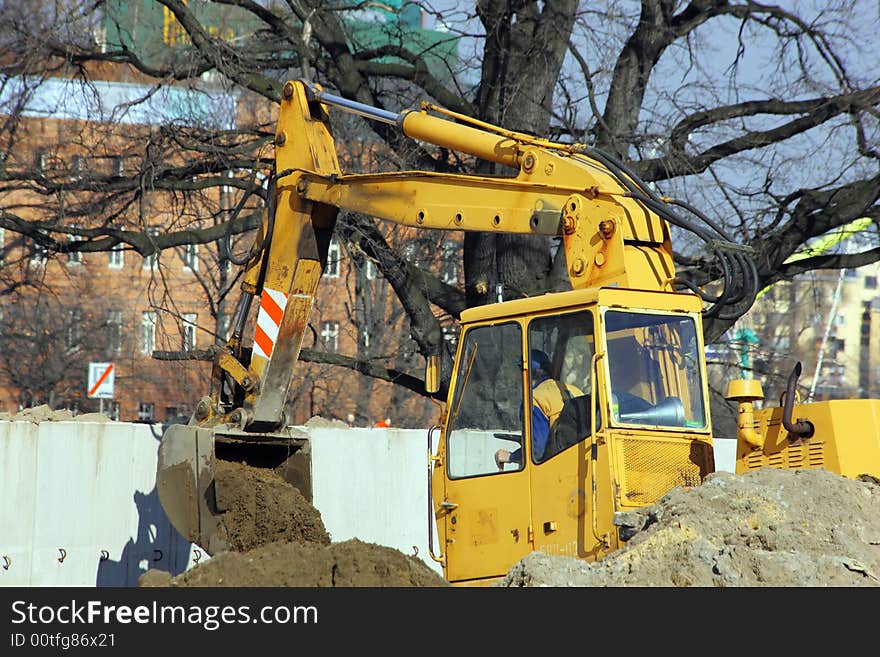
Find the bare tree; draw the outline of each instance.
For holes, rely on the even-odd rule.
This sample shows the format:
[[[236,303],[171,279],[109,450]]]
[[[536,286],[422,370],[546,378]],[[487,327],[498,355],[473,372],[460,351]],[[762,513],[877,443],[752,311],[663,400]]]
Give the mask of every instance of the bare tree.
[[[598,3],[481,0],[467,5],[432,1],[402,4],[397,12],[375,9],[374,3],[281,2],[156,0],[155,8],[173,29],[173,47],[160,48],[138,35],[116,2],[5,3],[0,21],[3,47],[1,148],[6,154],[0,182],[0,226],[53,250],[61,249],[71,233],[83,238],[72,247],[82,251],[105,250],[121,242],[142,255],[191,243],[211,243],[255,228],[262,207],[253,202],[238,213],[187,214],[196,195],[227,186],[260,199],[265,190],[249,171],[269,171],[272,108],[285,79],[307,75],[341,96],[395,111],[426,98],[460,113],[538,135],[588,144],[625,165],[663,196],[681,200],[678,209],[701,208],[697,219],[709,218],[757,253],[758,287],[816,268],[854,267],[878,260],[880,91],[876,53],[865,48],[880,26],[874,1],[837,0],[815,10],[800,2],[764,4],[747,0],[610,0]],[[409,317],[411,334],[423,354],[443,348],[442,332],[432,304],[455,317],[463,307],[490,301],[499,283],[510,298],[553,287],[553,243],[541,237],[466,234],[463,251],[464,285],[451,289],[430,272],[395,254],[384,227],[370,218],[351,217],[357,231],[340,230],[345,240],[359,234],[360,249],[377,264]],[[143,91],[105,118],[117,131],[88,153],[88,172],[78,176],[72,161],[52,162],[19,156],[34,151],[35,138],[25,129],[29,106],[51,97],[51,83],[61,77],[78,83],[85,102],[100,97],[100,72],[108,65],[128,67]],[[219,107],[200,121],[196,102],[186,124],[120,125],[120,120],[173,90],[184,90],[205,102],[242,91],[255,103],[249,124],[218,120]],[[873,240],[858,254],[832,253],[785,263],[809,239],[864,215],[875,219]],[[372,124],[360,130],[395,154],[394,166],[464,170],[470,165],[407,143],[391,125]],[[720,275],[684,220],[674,226],[679,270],[699,286]],[[179,200],[159,235],[149,237],[143,228],[157,193]],[[417,5],[444,30],[439,39],[425,40],[404,18],[408,5]],[[382,39],[367,38],[359,18],[367,11],[383,12]],[[714,341],[736,320],[735,314],[706,322],[707,338]],[[84,132],[68,131],[70,153],[90,142]],[[119,156],[132,163],[131,175],[118,175],[111,167]],[[336,355],[326,359],[359,369],[357,356],[345,361]],[[71,221],[88,217],[87,228],[71,229]],[[453,43],[460,47],[461,58],[447,56]],[[302,358],[322,358],[306,350]]]

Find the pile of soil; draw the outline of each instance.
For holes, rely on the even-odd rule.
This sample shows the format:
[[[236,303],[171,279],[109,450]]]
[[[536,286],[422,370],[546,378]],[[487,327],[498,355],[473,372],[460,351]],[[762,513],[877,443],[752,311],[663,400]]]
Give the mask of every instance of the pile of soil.
[[[36,424],[43,422],[59,422],[66,421],[89,422],[112,422],[113,420],[108,416],[102,413],[95,412],[76,415],[71,411],[67,409],[62,409],[54,410],[48,405],[45,404],[34,407],[24,409],[14,414],[7,412],[0,412],[0,421],[27,421]]]
[[[227,529],[231,549],[237,552],[245,552],[275,541],[289,541],[327,545],[331,542],[318,510],[308,502],[299,490],[281,478],[280,474],[270,469],[251,467],[244,463],[219,460],[215,461],[215,477],[218,508],[225,510],[221,517]]]
[[[353,539],[335,544],[305,543],[275,541],[243,553],[235,552],[224,552],[175,577],[162,571],[152,570],[141,576],[140,586],[205,587],[420,587],[448,586],[443,579],[419,560],[394,549]]]
[[[282,478],[280,472],[251,466],[244,463],[218,460],[215,465],[218,508],[225,509],[223,520],[229,534],[230,550],[216,555],[175,577],[164,571],[153,569],[140,576],[140,587],[215,587],[417,587],[448,586],[447,582],[421,560],[389,547],[368,543],[356,539],[332,544],[319,512],[297,489]]]

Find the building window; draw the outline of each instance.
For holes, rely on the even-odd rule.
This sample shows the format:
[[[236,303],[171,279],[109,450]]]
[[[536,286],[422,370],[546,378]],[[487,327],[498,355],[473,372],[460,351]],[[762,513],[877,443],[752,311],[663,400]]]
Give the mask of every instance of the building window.
[[[67,264],[82,264],[82,251],[72,250],[69,247],[67,257]],[[82,236],[72,234],[68,236],[68,245],[83,240]],[[79,225],[74,224],[70,227],[73,229],[80,229]]]
[[[335,278],[339,276],[339,265],[341,254],[340,246],[336,238],[332,238],[328,249],[327,262],[323,276],[330,278]]]
[[[369,259],[364,259],[364,265],[363,270],[364,276],[367,280],[371,280],[375,279],[376,273],[376,266],[374,262]]]
[[[335,321],[326,321],[321,324],[320,336],[325,351],[333,353],[337,352],[338,348],[339,323]]]
[[[31,266],[37,267],[45,265],[48,257],[48,250],[46,246],[35,241],[32,247],[31,256],[29,262]]]
[[[186,406],[182,405],[175,405],[171,406],[166,406],[165,411],[167,423],[186,424],[189,419],[188,415],[186,412]]]
[[[36,152],[34,161],[35,167],[40,174],[41,174],[46,172],[48,159],[45,151],[41,150]]]
[[[184,247],[183,259],[184,263],[184,268],[193,271],[198,271],[198,259],[197,255],[198,249],[198,244],[186,244]]]
[[[108,253],[108,267],[116,269],[121,269],[124,265],[124,243],[117,243],[112,247]]]
[[[878,282],[877,276],[865,276],[864,282],[865,288],[870,289],[877,289],[877,280]]]
[[[456,327],[448,325],[441,327],[442,334],[444,341],[446,341],[452,349],[456,349],[458,338],[458,332]]]
[[[112,356],[121,352],[122,324],[122,315],[121,311],[110,310],[108,315],[107,326],[107,341],[106,350],[108,355]]]
[[[110,418],[116,421],[119,421],[120,415],[120,402],[112,401],[110,404],[110,408],[108,414]]]
[[[80,342],[81,330],[81,319],[82,317],[80,308],[75,308],[68,311],[68,320],[66,334],[66,346],[69,351],[77,348]]]
[[[142,354],[151,355],[155,348],[156,313],[151,311],[142,312],[141,329],[141,334],[140,349]]]
[[[145,257],[143,267],[147,269],[157,269],[159,253],[158,248],[155,252]],[[154,239],[157,235],[158,237],[159,229],[155,227],[151,227],[147,229],[147,235]]]
[[[5,258],[5,229],[0,227],[0,265],[4,264]]]
[[[71,178],[74,180],[80,180],[82,177],[83,166],[83,162],[84,158],[80,155],[74,155],[71,159]]]
[[[197,327],[196,323],[197,319],[197,314],[193,313],[185,313],[183,316],[183,351],[191,351],[195,349],[197,342],[196,337]]]
[[[458,283],[459,278],[458,273],[458,259],[457,255],[458,247],[457,243],[453,241],[444,241],[441,250],[441,277],[444,283],[452,285]]]
[[[149,402],[139,402],[138,419],[140,421],[153,421],[154,417],[154,413],[155,405]]]
[[[123,157],[114,157],[113,160],[113,174],[120,177],[123,176],[125,167]]]

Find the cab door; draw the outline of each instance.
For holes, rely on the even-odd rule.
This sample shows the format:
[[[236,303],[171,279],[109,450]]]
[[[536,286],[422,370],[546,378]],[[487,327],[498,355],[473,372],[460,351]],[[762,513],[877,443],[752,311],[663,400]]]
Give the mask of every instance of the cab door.
[[[525,435],[523,425],[524,372],[522,363],[523,343],[521,326],[515,322],[470,327],[465,331],[453,383],[454,389],[445,436],[445,499],[435,501],[439,506],[438,522],[444,522],[447,579],[454,583],[501,577],[520,559],[532,551],[529,533],[530,505],[529,481],[525,469]],[[507,463],[501,470],[495,461],[498,449],[520,456],[518,463]]]
[[[528,533],[530,516],[529,510],[528,479],[523,470],[513,472],[493,474],[482,477],[469,479],[447,480],[446,511],[443,518],[446,525],[446,540],[447,578],[451,583],[504,576],[516,562],[532,551]]]
[[[558,554],[575,558],[595,558],[601,545],[593,530],[596,472],[598,450],[594,450],[594,434],[601,426],[597,405],[599,394],[594,368],[595,340],[595,305],[572,312],[553,313],[533,318],[528,327],[528,349],[545,353],[550,363],[549,376],[560,384],[559,389],[567,395],[561,401],[563,409],[578,402],[586,412],[576,414],[577,423],[569,426],[567,438],[547,441],[545,448],[532,450],[529,473],[532,496],[532,523],[535,549],[550,554]],[[563,411],[552,419],[551,435],[569,420]],[[611,489],[602,481],[600,495],[607,498]],[[532,389],[536,384],[533,372]]]

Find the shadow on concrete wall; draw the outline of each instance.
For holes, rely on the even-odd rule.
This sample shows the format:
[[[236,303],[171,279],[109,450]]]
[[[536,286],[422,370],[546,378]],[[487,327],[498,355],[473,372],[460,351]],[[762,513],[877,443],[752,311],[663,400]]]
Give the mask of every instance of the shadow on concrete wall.
[[[138,526],[135,540],[129,539],[123,549],[119,560],[105,559],[99,563],[96,581],[97,587],[130,587],[138,585],[138,578],[149,569],[160,569],[176,575],[186,570],[189,562],[191,546],[170,524],[161,506],[155,486],[148,494],[137,490],[133,497],[138,516]]]
[[[155,485],[149,493],[135,491],[133,497],[138,520],[136,540],[129,539],[123,549],[119,560],[105,559],[100,561],[97,573],[96,587],[136,587],[140,576],[149,569],[159,569],[176,575],[185,571],[189,563],[192,544],[181,536],[169,521],[161,505]],[[156,431],[156,427],[151,427],[153,435],[157,440],[157,449],[162,433]]]

